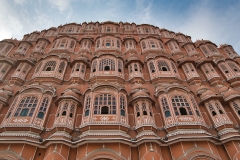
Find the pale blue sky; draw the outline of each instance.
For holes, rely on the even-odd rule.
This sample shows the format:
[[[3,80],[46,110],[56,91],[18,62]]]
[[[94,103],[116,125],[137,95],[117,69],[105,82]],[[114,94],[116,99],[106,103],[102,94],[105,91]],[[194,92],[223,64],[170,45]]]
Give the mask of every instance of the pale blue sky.
[[[200,39],[206,39],[210,40],[218,45],[226,43],[232,45],[240,55],[240,0],[158,0],[0,0],[0,40],[13,37],[14,38],[21,39],[24,34],[30,33],[36,30],[40,31],[52,27],[56,27],[62,24],[73,22],[80,23],[84,22],[97,21],[101,22],[109,20],[116,22],[134,22],[137,24],[147,23],[158,26],[160,28],[166,28],[175,32],[181,32],[191,36],[193,41]]]

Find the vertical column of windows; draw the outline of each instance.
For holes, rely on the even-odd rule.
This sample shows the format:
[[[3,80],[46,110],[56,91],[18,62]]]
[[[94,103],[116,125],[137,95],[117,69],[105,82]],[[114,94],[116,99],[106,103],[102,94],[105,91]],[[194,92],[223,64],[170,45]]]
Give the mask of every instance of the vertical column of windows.
[[[65,62],[61,62],[59,66],[58,72],[60,73],[64,73],[63,72],[65,68]]]
[[[90,112],[90,107],[91,99],[89,95],[86,99],[85,104],[85,116],[89,116]]]
[[[171,113],[170,110],[169,105],[166,98],[162,98],[161,102],[162,104],[163,111],[166,118],[169,117],[171,117]]]
[[[9,64],[5,63],[0,63],[0,79],[2,80],[4,76],[5,76],[7,72],[10,68],[11,66]]]
[[[149,66],[151,73],[155,73],[156,70],[153,62],[151,62],[150,61]]]
[[[120,108],[121,112],[120,110],[121,116],[125,116],[125,98],[122,96],[120,96]]]
[[[37,118],[43,119],[46,114],[48,105],[49,103],[49,98],[48,97],[44,97],[40,106],[39,109],[38,113]]]

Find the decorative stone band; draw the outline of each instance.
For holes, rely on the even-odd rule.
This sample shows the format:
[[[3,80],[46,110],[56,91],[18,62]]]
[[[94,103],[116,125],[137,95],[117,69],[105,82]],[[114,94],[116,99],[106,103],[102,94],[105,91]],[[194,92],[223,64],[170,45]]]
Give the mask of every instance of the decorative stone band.
[[[167,137],[171,137],[179,135],[194,134],[204,134],[210,136],[212,135],[204,130],[200,129],[196,129],[192,130],[193,129],[186,130],[188,129],[184,129],[182,130],[174,130],[173,132],[169,132],[167,135]]]
[[[174,123],[164,126],[165,129],[175,126],[177,126],[182,125],[180,126],[187,125],[185,126],[194,125],[199,125],[203,126],[207,128],[208,128],[210,127],[205,124],[206,123],[198,122],[177,122],[179,123]]]
[[[115,122],[103,121],[99,121],[97,122],[91,122],[80,125],[80,128],[90,125],[119,125],[124,126],[128,128],[130,127],[130,126],[121,122]]]
[[[238,133],[238,131],[232,128],[226,128],[224,129],[223,129],[218,132],[218,136],[222,136],[230,133]]]
[[[151,138],[149,136],[152,136],[153,139],[156,139],[156,137],[160,139],[160,137],[159,137],[152,131],[143,131],[139,133],[136,137],[138,139],[145,136],[148,136],[149,139]]]
[[[155,129],[159,128],[154,124],[142,124],[135,127],[135,129],[136,129],[146,126],[150,126],[155,128]]]
[[[43,130],[44,128],[45,127],[41,127],[33,124],[27,124],[29,123],[25,124],[22,124],[18,123],[14,124],[10,123],[11,124],[6,124],[0,125],[0,129],[2,127],[29,127],[38,129]]]
[[[55,139],[52,137],[58,136],[65,137],[71,139],[72,137],[73,136],[69,135],[69,133],[62,131],[58,131],[56,132],[49,137],[48,139],[53,139],[51,138]]]
[[[14,132],[6,131],[2,133],[1,132],[0,137],[29,137],[37,139],[41,139],[40,135],[36,133],[32,132],[28,132],[22,131]]]
[[[88,136],[120,136],[128,138],[131,138],[127,133],[119,130],[98,130],[100,131],[94,130],[91,130],[84,132],[78,137],[81,138]]]

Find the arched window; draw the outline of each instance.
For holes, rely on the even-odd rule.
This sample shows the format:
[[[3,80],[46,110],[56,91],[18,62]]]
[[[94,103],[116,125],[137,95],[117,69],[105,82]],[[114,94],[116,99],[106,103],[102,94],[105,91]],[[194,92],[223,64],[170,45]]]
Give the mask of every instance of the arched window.
[[[122,96],[120,96],[120,107],[121,111],[119,112],[121,112],[121,116],[125,116],[125,98]]]
[[[235,101],[231,103],[232,106],[235,111],[238,115],[239,117],[240,115],[240,109],[239,100],[237,101]]]
[[[145,49],[146,49],[146,45],[145,41],[142,41],[141,45],[142,43],[142,48]]]
[[[132,65],[129,65],[129,72],[132,73]]]
[[[40,108],[39,106],[39,110],[38,113],[37,118],[39,118],[43,119],[45,114],[46,114],[47,109],[49,101],[49,98],[45,97],[42,102]]]
[[[159,71],[170,71],[169,67],[166,61],[160,60],[158,62],[158,67]]]
[[[175,65],[172,61],[171,64],[171,66],[175,74],[177,73],[177,70]]]
[[[216,53],[217,52],[214,46],[210,44],[206,46],[208,47],[208,48],[212,53]]]
[[[43,71],[54,71],[56,66],[56,61],[48,61],[45,65],[43,69]]]
[[[38,101],[38,99],[37,98],[33,96],[28,96],[30,97],[24,97],[26,98],[22,99],[18,106],[18,107],[14,115],[15,117],[20,116],[27,116],[32,117],[33,114],[37,105]]]
[[[61,62],[59,66],[58,72],[61,73],[62,73],[65,67],[65,62]]]
[[[218,110],[220,114],[224,114],[223,110],[221,108],[218,104],[219,103],[215,103],[215,105]]]
[[[209,109],[212,115],[213,116],[217,115],[217,114],[214,107],[210,104],[209,105]]]
[[[138,71],[138,67],[137,64],[134,64],[134,71]]]
[[[137,103],[135,108],[136,112],[136,116],[139,117],[140,115],[139,105]]]
[[[194,108],[197,116],[201,117],[200,112],[198,108],[198,106],[196,102],[192,97],[191,100],[191,101]]]
[[[175,114],[176,116],[179,115],[193,115],[192,111],[191,110],[190,106],[186,99],[187,98],[185,98],[182,96],[175,96],[173,97],[172,98],[172,105],[174,109]]]
[[[162,98],[161,102],[162,102],[163,111],[166,118],[169,117],[171,117],[171,114],[168,103],[166,98]]]
[[[92,68],[92,72],[96,72],[97,63],[96,59],[94,62],[93,60]]]
[[[220,69],[226,74],[230,73],[228,69],[225,65],[224,63],[223,63],[219,65]]]
[[[97,96],[96,95],[94,102],[94,114],[116,114],[116,100],[115,96],[114,96],[110,94],[102,94]]]
[[[85,71],[85,65],[82,65],[81,72],[83,75]]]
[[[91,100],[90,96],[88,96],[85,103],[85,116],[89,116],[90,112],[90,104]]]
[[[72,118],[73,118],[73,117],[75,110],[75,105],[73,103],[70,109],[69,117]]]
[[[149,65],[151,73],[155,73],[155,67],[152,61],[151,63],[150,61]]]
[[[100,61],[99,70],[100,71],[115,71],[115,61],[111,59],[103,59]]]
[[[210,54],[206,48],[205,46],[201,46],[200,48],[205,55],[205,56],[209,56]]]
[[[18,98],[19,97],[16,97],[12,104],[12,105],[9,111],[8,112],[7,117],[5,118],[9,118],[11,116],[12,112],[16,105]]]
[[[143,115],[148,115],[146,105],[146,103],[142,103],[142,107]]]
[[[68,107],[68,103],[65,103],[63,107],[63,109],[61,115],[62,116],[66,116]]]
[[[122,72],[122,65],[123,67],[122,62],[121,60],[118,60],[118,72]]]
[[[231,69],[235,72],[239,72],[239,68],[236,64],[232,62],[229,62],[227,63]]]

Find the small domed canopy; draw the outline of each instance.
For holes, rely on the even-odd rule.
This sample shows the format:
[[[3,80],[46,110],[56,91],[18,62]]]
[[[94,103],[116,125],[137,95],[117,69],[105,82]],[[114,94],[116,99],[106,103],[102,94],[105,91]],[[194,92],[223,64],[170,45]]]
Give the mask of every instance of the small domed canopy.
[[[186,63],[192,63],[195,67],[196,57],[184,56],[182,56],[176,59],[179,59],[177,61],[178,63],[178,67],[180,67]]]
[[[87,67],[91,67],[90,66],[88,57],[82,55],[78,57],[73,60],[70,65],[71,67],[77,62],[83,62]]]
[[[64,92],[66,92],[70,90],[78,94],[81,94],[80,89],[80,85],[76,84],[78,83],[73,83],[75,84],[72,84],[67,87],[66,87]]]
[[[201,102],[202,102],[208,99],[218,97],[222,97],[218,95],[212,91],[208,89],[208,90],[201,94],[200,96]]]
[[[80,97],[78,95],[71,90],[70,90],[66,92],[60,97],[73,97],[78,99]]]
[[[7,85],[3,87],[3,90],[11,92],[13,92],[13,88],[11,86]]]
[[[71,90],[66,91],[62,96],[58,97],[60,98],[56,101],[56,105],[58,105],[59,102],[64,99],[70,99],[75,101],[79,104],[81,104],[81,102],[79,100],[79,95],[78,95],[74,92]]]
[[[229,101],[230,100],[238,97],[239,99],[240,95],[237,91],[233,90],[235,89],[230,88],[230,89],[226,91],[223,95],[223,97],[225,101]]]
[[[133,99],[137,98],[138,97],[149,97],[149,95],[145,92],[143,90],[139,90],[139,91],[135,93],[132,95]]]
[[[220,94],[224,94],[227,90],[228,91],[229,88],[225,86],[224,86],[220,88],[219,91]]]
[[[131,93],[131,94],[135,94],[137,92],[141,90],[145,92],[145,93],[149,93],[148,89],[141,83],[135,83],[132,88]]]
[[[8,94],[2,90],[0,90],[0,103],[6,105],[7,103],[8,98]]]
[[[136,56],[134,55],[132,55],[128,57],[127,58],[125,66],[127,67],[131,62],[136,62],[140,64],[142,67],[144,65],[142,61]]]
[[[208,90],[206,86],[203,85],[199,85],[201,86],[196,89],[196,94],[199,95],[200,95]]]
[[[8,99],[8,95],[3,91],[0,91],[0,100],[4,99],[7,100]]]
[[[129,101],[129,105],[130,104],[137,100],[138,99],[146,99],[150,100],[154,105],[155,101],[149,96],[150,95],[143,90],[144,89],[140,89],[132,95],[132,99]]]

